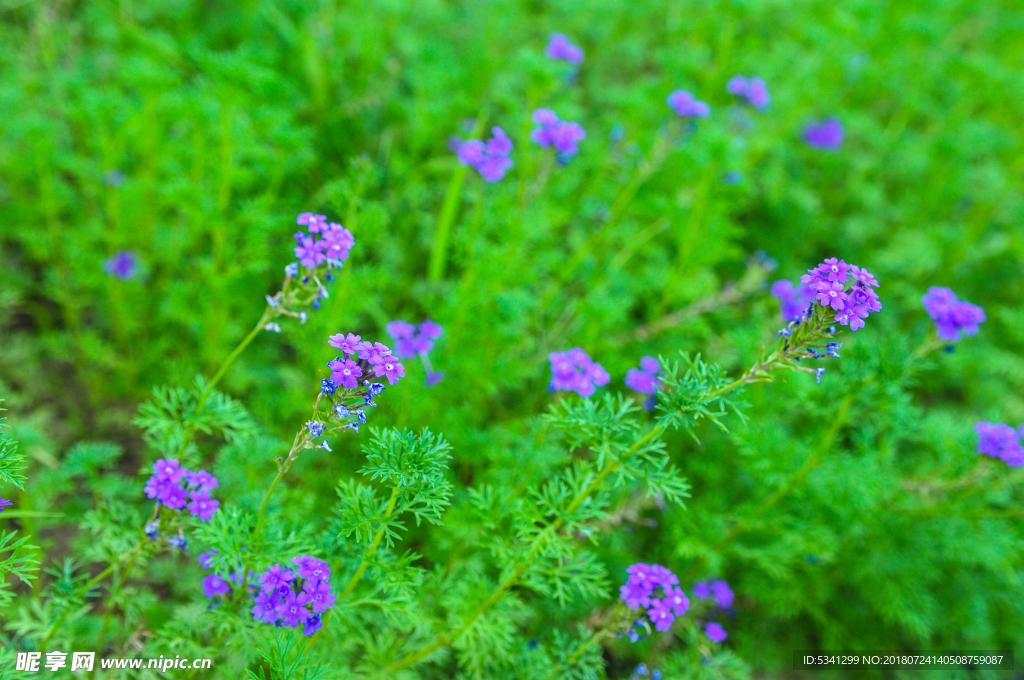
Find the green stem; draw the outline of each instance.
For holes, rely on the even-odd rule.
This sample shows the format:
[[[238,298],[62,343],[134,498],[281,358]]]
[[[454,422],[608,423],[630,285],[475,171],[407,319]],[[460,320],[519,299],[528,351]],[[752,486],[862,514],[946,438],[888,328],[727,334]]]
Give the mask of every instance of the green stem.
[[[264,330],[267,323],[278,314],[276,310],[268,305],[260,320],[250,332],[228,356],[211,379],[199,400],[196,409],[197,416],[203,412],[206,402],[214,388],[237,358],[259,333]]]

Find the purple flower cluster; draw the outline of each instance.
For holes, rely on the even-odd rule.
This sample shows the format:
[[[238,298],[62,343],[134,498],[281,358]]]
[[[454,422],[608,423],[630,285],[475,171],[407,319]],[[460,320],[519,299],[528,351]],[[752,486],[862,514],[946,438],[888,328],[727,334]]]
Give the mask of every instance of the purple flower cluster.
[[[964,301],[960,301],[951,289],[942,287],[930,287],[927,292],[922,298],[922,303],[926,311],[936,324],[938,335],[941,339],[949,341],[959,341],[963,335],[972,335],[978,332],[980,323],[986,320],[985,312],[980,306]]]
[[[503,178],[507,170],[513,167],[513,161],[508,157],[513,149],[513,144],[502,128],[495,126],[492,130],[492,138],[485,143],[480,140],[473,139],[462,142],[459,146],[457,152],[459,162],[463,165],[470,165],[476,169],[487,182],[495,182]]]
[[[401,359],[419,357],[425,368],[427,386],[432,386],[444,379],[444,373],[433,369],[429,359],[429,353],[434,347],[434,341],[443,335],[443,327],[429,319],[416,326],[401,320],[393,321],[386,326],[386,330],[395,341],[395,355]]]
[[[693,593],[696,598],[703,599],[713,599],[718,606],[725,608],[732,606],[734,599],[734,594],[727,582],[724,580],[713,580],[715,581],[698,582],[693,585]]]
[[[385,377],[392,386],[405,376],[405,368],[389,347],[378,342],[362,341],[360,336],[351,333],[345,334],[340,333],[329,336],[328,345],[344,352],[342,357],[338,357],[326,365],[332,370],[331,381],[349,390],[358,388],[360,377],[367,376],[372,372],[375,377]]]
[[[554,33],[551,37],[545,52],[548,58],[556,60],[563,60],[573,64],[580,64],[584,59],[584,53],[582,49],[571,43],[567,36],[561,33]]]
[[[106,274],[125,280],[131,279],[135,276],[137,268],[137,258],[134,253],[127,251],[119,251],[112,256],[104,261],[103,268]]]
[[[1012,467],[1019,467],[1024,466],[1024,448],[1021,444],[1021,436],[1024,436],[1024,424],[1018,430],[1004,423],[994,423],[981,421],[975,424],[975,428],[979,437],[978,448],[979,453],[1001,459],[1008,465]]]
[[[590,397],[594,392],[596,386],[605,386],[610,380],[610,376],[601,365],[593,361],[582,348],[573,348],[564,352],[552,352],[548,357],[551,365],[552,379],[549,385],[549,390],[573,391],[585,398]]]
[[[677,616],[683,616],[689,608],[689,600],[685,594],[678,586],[679,580],[668,568],[655,564],[650,565],[638,563],[627,568],[628,578],[625,585],[620,587],[620,597],[631,610],[645,609],[656,630],[663,632],[669,629]],[[662,598],[653,597],[659,587],[662,591]]]
[[[673,109],[680,117],[707,117],[710,113],[710,106],[706,103],[696,99],[694,95],[688,91],[684,90],[676,90],[669,94],[666,101],[669,107]]]
[[[179,510],[186,507],[193,516],[198,516],[201,521],[208,521],[218,509],[219,501],[211,498],[210,491],[218,487],[218,481],[215,477],[203,470],[193,472],[181,467],[177,459],[158,459],[153,466],[154,473],[146,482],[144,490],[148,498],[156,500],[169,508]]]
[[[801,277],[801,283],[809,287],[822,307],[833,309],[835,321],[855,331],[865,326],[864,321],[871,313],[880,311],[882,307],[877,294],[873,289],[879,285],[875,277],[866,270],[833,257],[828,259]],[[852,279],[852,284],[848,290],[844,284]]]
[[[553,110],[541,108],[534,111],[532,118],[533,122],[539,126],[532,131],[530,139],[543,148],[554,147],[560,159],[564,162],[578,153],[578,142],[586,137],[586,133],[578,123],[562,121]]]
[[[354,245],[354,237],[349,231],[336,222],[328,222],[326,216],[307,212],[298,215],[296,223],[307,227],[307,233],[299,231],[294,234],[297,245],[294,249],[294,253],[301,266],[308,269],[313,269],[326,262],[329,268],[339,267],[349,257],[349,252]]]
[[[624,382],[627,387],[642,394],[655,395],[659,382],[657,375],[660,370],[660,363],[655,357],[645,356],[640,359],[640,369],[632,368],[627,371]]]
[[[844,140],[844,129],[841,123],[835,118],[829,118],[822,121],[813,122],[805,127],[803,133],[804,140],[810,147],[832,151],[840,149]]]
[[[218,597],[227,598],[233,587],[241,586],[243,580],[240,571],[235,571],[226,579],[218,574],[212,573],[204,577],[201,582],[203,595],[212,600]],[[220,553],[216,549],[212,549],[199,555],[198,560],[203,569],[212,569],[212,556]],[[246,588],[253,591],[258,588],[252,581],[254,573],[250,571],[250,578]]]
[[[758,77],[752,77],[748,78],[742,75],[738,75],[731,78],[727,84],[727,91],[732,94],[744,98],[754,107],[760,109],[766,108],[770,102],[770,97],[765,81]]]
[[[4,511],[5,507],[14,505],[13,504],[13,502],[2,498],[2,496],[0,496],[0,512]]]
[[[705,627],[705,632],[709,639],[716,643],[722,643],[728,636],[728,635],[722,626],[716,622],[708,622]]]
[[[322,627],[321,615],[335,605],[335,599],[329,579],[330,570],[326,562],[307,555],[293,557],[291,561],[295,569],[283,567],[278,563],[271,566],[257,577],[260,588],[251,611],[255,621],[292,628],[303,625],[303,635],[312,636]]]
[[[772,296],[780,300],[780,313],[787,322],[795,321],[801,318],[812,303],[815,296],[812,288],[806,284],[802,284],[798,287],[788,280],[782,279],[773,283],[770,290]]]

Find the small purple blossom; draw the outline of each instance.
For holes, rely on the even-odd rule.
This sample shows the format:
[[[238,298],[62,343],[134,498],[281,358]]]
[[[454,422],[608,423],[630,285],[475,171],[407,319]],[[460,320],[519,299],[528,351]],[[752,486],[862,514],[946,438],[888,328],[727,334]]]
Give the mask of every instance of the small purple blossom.
[[[346,355],[355,356],[358,352],[358,347],[361,342],[361,336],[350,333],[346,334],[339,333],[329,336],[328,343],[330,346],[340,350]]]
[[[262,592],[270,594],[282,586],[286,586],[294,580],[294,574],[291,570],[276,563],[260,574],[258,581],[261,585]]]
[[[119,251],[112,256],[104,261],[103,268],[106,274],[125,280],[129,280],[135,276],[138,262],[135,254],[129,251]]]
[[[426,385],[429,387],[435,385],[443,380],[445,376],[444,372],[438,371],[432,371],[427,373],[426,378]]]
[[[204,489],[211,490],[218,488],[219,482],[217,478],[204,470],[200,470],[197,472],[186,472],[186,478],[189,485]]]
[[[334,606],[335,600],[328,578],[330,571],[326,562],[308,555],[299,555],[290,560],[296,567],[295,571],[284,568],[279,564],[273,565],[260,575],[258,579],[262,586],[254,601],[252,611],[255,621],[294,628],[304,623],[303,633],[308,636],[315,634],[322,626],[321,614]]]
[[[156,498],[167,507],[173,509],[181,509],[185,507],[188,493],[186,489],[180,486],[168,484],[161,489],[161,494]]]
[[[727,582],[724,580],[716,580],[710,584],[713,598],[720,607],[727,608],[732,605],[734,598],[734,594]]]
[[[198,560],[199,564],[205,569],[212,569],[212,556],[220,553],[215,548],[210,550],[199,555]]]
[[[660,370],[660,364],[658,360],[653,357],[645,356],[640,360],[640,369],[632,368],[627,371],[624,382],[627,387],[635,391],[643,394],[654,395],[659,384],[657,374]]]
[[[315,214],[308,212],[298,214],[296,221],[297,224],[307,226],[309,233],[320,233],[327,224],[327,219],[325,215]]]
[[[610,376],[601,365],[593,361],[582,348],[573,348],[565,352],[553,352],[548,356],[552,372],[552,379],[549,385],[549,390],[574,391],[584,398],[590,397],[594,392],[596,387],[606,385],[610,380]]]
[[[3,512],[6,507],[13,505],[13,502],[2,498],[0,495],[0,512]]]
[[[389,354],[387,355],[378,355],[370,359],[375,377],[385,376],[391,385],[396,384],[405,374],[404,366],[400,363],[398,358]]]
[[[297,236],[298,245],[294,248],[294,253],[303,267],[312,269],[326,260],[326,257],[323,252],[324,242],[321,240],[315,242],[313,238],[306,236],[302,236],[300,232]]]
[[[722,643],[728,636],[726,632],[722,626],[716,622],[710,622],[705,627],[705,632],[709,639],[716,643]]]
[[[358,378],[363,375],[362,369],[353,359],[347,359],[343,361],[335,360],[328,363],[328,367],[332,370],[331,380],[338,384],[342,385],[347,389],[354,389],[358,387]]]
[[[303,634],[306,636],[313,636],[321,629],[323,625],[321,616],[317,615],[313,615],[308,618],[305,623],[303,629]]]
[[[628,577],[626,583],[620,587],[620,597],[630,609],[636,610],[642,608],[647,610],[648,616],[658,631],[668,631],[676,617],[685,614],[689,606],[689,600],[678,586],[678,578],[668,569],[660,565],[650,565],[638,563],[627,568]],[[653,597],[659,587],[662,591],[663,598]]]
[[[1024,448],[1021,444],[1019,431],[1004,423],[994,423],[982,421],[975,424],[975,428],[979,437],[978,452],[993,457],[1001,459],[1012,467],[1024,466]]]
[[[178,460],[174,459],[158,459],[153,465],[154,477],[160,480],[167,480],[173,483],[179,483],[186,473],[187,469],[181,468]]]
[[[695,98],[693,94],[685,90],[676,90],[669,94],[666,101],[669,107],[673,109],[680,117],[707,117],[710,113],[710,108],[708,104]]]
[[[202,579],[202,589],[205,596],[211,599],[221,595],[226,595],[230,590],[230,585],[222,578],[216,574],[210,574]]]
[[[648,615],[652,623],[655,623],[655,629],[661,632],[668,631],[675,619],[672,613],[670,604],[665,600],[653,599],[648,610]]]
[[[839,324],[848,326],[854,331],[864,327],[864,320],[872,313],[880,311],[882,307],[874,288],[878,286],[877,279],[865,269],[852,265],[833,257],[828,259],[801,276],[801,283],[808,288],[822,306],[834,310],[834,318]],[[853,280],[849,288],[843,285],[852,278]]]
[[[401,320],[395,320],[386,325],[385,330],[394,340],[412,338],[416,331],[416,326]]]
[[[840,149],[844,140],[844,127],[836,118],[828,118],[822,121],[813,122],[805,127],[803,133],[804,140],[810,147],[832,151]]]
[[[533,122],[539,126],[532,131],[530,139],[543,148],[552,147],[564,158],[572,157],[578,153],[578,142],[586,137],[586,133],[578,123],[562,121],[552,109],[537,109],[532,116]]]
[[[255,621],[270,624],[276,623],[277,618],[275,607],[276,601],[271,595],[261,592],[256,597],[251,611]]]
[[[311,615],[310,611],[304,607],[310,600],[309,595],[303,592],[297,594],[289,589],[288,589],[277,603],[275,607],[275,612],[282,625],[286,627],[295,627],[300,623],[304,623]]]
[[[189,497],[193,502],[188,504],[188,510],[194,516],[198,516],[201,521],[209,521],[214,513],[218,510],[219,504],[219,500],[211,499],[209,490],[198,490],[190,492]]]
[[[427,319],[419,325],[419,332],[429,338],[435,340],[441,337],[444,331],[442,326],[431,320]]]
[[[712,597],[711,585],[707,582],[698,582],[693,585],[693,595],[699,599],[708,599]]]
[[[576,45],[572,44],[567,36],[561,33],[553,33],[546,48],[545,53],[548,58],[555,60],[563,60],[573,64],[580,64],[584,59],[584,51]]]
[[[926,311],[935,323],[938,335],[941,339],[949,341],[959,341],[963,335],[972,335],[978,332],[980,323],[986,321],[986,315],[981,307],[968,302],[959,300],[951,289],[943,287],[930,287],[927,292],[922,298],[922,303]]]
[[[745,98],[753,107],[760,109],[766,108],[770,102],[770,97],[765,80],[758,77],[752,77],[748,78],[741,75],[737,75],[730,79],[727,84],[727,91],[732,94]]]
[[[492,130],[492,138],[485,143],[479,140],[467,140],[460,145],[457,153],[459,161],[462,165],[470,165],[476,169],[487,182],[495,182],[503,178],[507,170],[513,167],[514,163],[509,157],[514,145],[502,129],[496,126]]]
[[[773,283],[770,289],[771,295],[780,301],[780,313],[787,322],[794,321],[802,317],[813,299],[813,291],[809,285],[802,284],[798,287],[794,286],[790,281],[783,279]]]

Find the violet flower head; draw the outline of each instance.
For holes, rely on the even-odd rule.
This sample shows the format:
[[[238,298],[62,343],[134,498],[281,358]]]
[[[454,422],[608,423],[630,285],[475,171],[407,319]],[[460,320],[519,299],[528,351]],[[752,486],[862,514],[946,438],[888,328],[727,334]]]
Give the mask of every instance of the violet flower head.
[[[457,153],[459,161],[462,165],[469,165],[475,168],[487,182],[495,182],[503,178],[505,174],[514,164],[509,156],[514,146],[502,128],[495,126],[492,130],[492,138],[485,143],[479,140],[467,140],[460,145]]]
[[[210,574],[202,579],[202,589],[205,596],[211,599],[221,595],[226,595],[230,590],[230,585],[222,578],[216,574]]]
[[[419,332],[430,339],[437,339],[441,337],[444,331],[442,326],[429,319],[421,323],[419,327]]]
[[[344,360],[333,360],[326,365],[332,370],[331,380],[347,389],[356,389],[358,386],[358,380],[363,374],[362,368],[352,359]]]
[[[669,570],[661,565],[637,563],[627,568],[628,577],[626,583],[620,587],[620,597],[631,610],[645,609],[656,630],[664,632],[670,628],[676,616],[685,614],[689,606],[689,601],[685,594],[678,586],[678,578]],[[663,597],[655,597],[659,588]]]
[[[384,356],[379,355],[370,359],[375,377],[386,377],[390,385],[396,384],[399,380],[405,376],[405,370],[398,358],[393,355],[389,354]]]
[[[188,504],[188,510],[194,516],[198,516],[201,521],[209,521],[214,513],[218,510],[219,504],[219,500],[211,499],[209,490],[198,490],[190,492],[189,497],[193,502]]]
[[[710,584],[712,595],[718,605],[723,608],[727,608],[732,605],[734,598],[734,594],[728,584],[725,580],[716,580]]]
[[[706,582],[698,582],[693,585],[692,590],[695,597],[699,599],[709,599],[712,595],[710,583]]]
[[[128,280],[132,278],[136,275],[138,262],[135,254],[130,251],[119,251],[112,256],[104,261],[103,268],[106,274],[124,280]]]
[[[296,220],[296,224],[306,226],[310,233],[318,233],[323,230],[327,223],[327,216],[316,214],[309,212],[305,212],[298,215]]]
[[[255,621],[268,624],[274,624],[278,618],[275,609],[276,601],[271,595],[261,592],[256,597],[251,612]]]
[[[328,343],[330,346],[340,350],[346,355],[356,355],[358,351],[357,348],[361,340],[361,336],[350,333],[346,334],[339,333],[329,336]]]
[[[186,474],[188,470],[180,467],[179,461],[175,459],[158,459],[152,466],[154,473],[153,477],[159,480],[165,480],[177,484]]]
[[[199,563],[203,569],[212,569],[212,556],[220,553],[215,549],[211,549],[210,551],[200,554],[198,558]]]
[[[669,107],[673,109],[680,117],[707,117],[710,113],[710,108],[708,104],[695,98],[693,94],[685,90],[676,90],[669,94],[666,101]]]
[[[416,327],[404,321],[399,320],[395,320],[386,325],[385,330],[394,340],[412,338],[416,331]]]
[[[813,148],[835,151],[842,147],[844,139],[844,127],[835,117],[811,123],[804,128],[803,133],[804,141]]]
[[[865,269],[852,265],[833,257],[827,259],[801,277],[801,283],[808,287],[821,305],[833,311],[835,321],[855,331],[865,326],[864,320],[872,313],[879,312],[883,308],[874,289],[878,284],[877,279]],[[852,279],[849,289],[844,285]]]
[[[13,502],[2,498],[1,496],[0,498],[0,512],[4,511],[5,507],[12,506]]]
[[[193,486],[208,490],[212,490],[218,488],[219,482],[217,478],[204,470],[200,470],[197,472],[186,472],[187,483],[191,486]]]
[[[653,357],[645,356],[640,360],[640,368],[631,368],[627,371],[624,382],[627,387],[635,391],[643,394],[654,395],[659,384],[657,374],[660,370],[660,364],[658,360]]]
[[[563,121],[551,109],[538,109],[533,113],[532,121],[539,126],[532,131],[530,139],[543,148],[553,147],[562,159],[567,160],[578,153],[578,142],[586,137],[586,133],[578,123]]]
[[[922,298],[922,303],[926,311],[935,323],[938,335],[941,339],[949,341],[959,341],[963,335],[972,335],[978,332],[980,323],[984,322],[986,318],[984,311],[981,307],[965,301],[960,301],[951,289],[942,287],[930,287],[927,292]]]
[[[982,421],[975,424],[975,429],[979,437],[978,452],[993,457],[1001,459],[1012,467],[1024,466],[1024,448],[1021,444],[1019,431],[1004,423],[994,423]]]
[[[335,599],[329,579],[330,571],[326,562],[308,555],[299,555],[291,559],[291,563],[297,566],[295,571],[281,567],[280,563],[273,565],[259,576],[260,591],[255,598],[252,610],[254,620],[264,623],[292,627],[304,624],[303,635],[312,636],[322,627],[321,614],[334,606]]]
[[[727,84],[727,91],[732,94],[745,99],[754,107],[760,109],[766,108],[770,102],[770,97],[766,83],[763,79],[756,77],[747,78],[741,75],[737,75],[730,79]]]
[[[580,64],[584,59],[584,51],[577,46],[571,43],[567,36],[561,33],[553,33],[547,46],[545,52],[548,58],[556,60],[563,60],[573,64]]]
[[[262,592],[269,594],[277,590],[279,587],[286,586],[294,580],[294,575],[291,569],[281,567],[280,563],[276,563],[260,574],[257,581],[261,584]]]
[[[806,284],[802,284],[798,287],[794,286],[790,281],[783,279],[773,283],[770,289],[771,295],[780,301],[780,312],[787,323],[801,318],[814,297],[811,287]]]
[[[705,632],[709,639],[716,643],[722,643],[728,636],[728,635],[722,626],[716,622],[710,622],[705,627]]]
[[[596,387],[606,385],[610,380],[610,376],[601,365],[595,362],[580,348],[574,348],[564,352],[553,352],[548,356],[552,372],[552,379],[549,385],[549,390],[573,391],[585,398],[590,397],[594,392]]]

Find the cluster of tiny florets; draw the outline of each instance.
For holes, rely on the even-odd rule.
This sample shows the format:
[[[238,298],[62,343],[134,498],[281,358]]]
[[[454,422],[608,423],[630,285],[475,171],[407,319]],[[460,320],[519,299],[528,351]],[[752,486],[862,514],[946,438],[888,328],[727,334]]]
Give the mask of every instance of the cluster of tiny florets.
[[[153,466],[154,473],[146,482],[144,490],[148,498],[153,499],[171,509],[179,510],[186,507],[192,516],[197,516],[202,521],[208,521],[218,509],[219,501],[211,498],[210,491],[218,487],[218,479],[204,470],[193,472],[181,467],[177,459],[158,459]]]
[[[307,269],[314,269],[321,264],[327,263],[329,267],[337,267],[348,258],[349,252],[354,245],[354,237],[349,231],[336,222],[328,222],[326,216],[307,212],[299,214],[296,221],[298,225],[306,226],[308,234],[298,230],[294,236],[297,243],[294,249],[294,253],[301,266]]]
[[[666,102],[671,109],[678,115],[682,117],[707,117],[710,113],[710,106],[705,102],[698,100],[691,92],[684,90],[676,90],[668,95]]]
[[[828,259],[801,277],[801,282],[810,288],[821,306],[833,310],[835,321],[844,326],[848,326],[854,331],[864,327],[864,321],[869,315],[882,309],[877,293],[872,289],[879,285],[875,277],[866,270],[833,257]],[[851,282],[850,287],[846,287],[846,282]]]
[[[986,318],[984,311],[980,306],[964,301],[959,300],[951,289],[943,287],[930,287],[927,292],[922,298],[922,303],[926,311],[935,323],[938,335],[941,339],[949,341],[959,341],[963,335],[972,335],[978,332],[980,323],[984,322]]]
[[[419,357],[425,368],[427,386],[432,386],[444,379],[444,372],[435,371],[429,359],[429,353],[435,348],[435,341],[443,335],[444,331],[443,327],[433,321],[428,319],[417,326],[401,320],[393,321],[386,325],[386,330],[395,342],[395,356],[401,359],[407,359]]]
[[[669,629],[677,616],[683,616],[689,608],[689,600],[684,592],[678,587],[679,581],[677,576],[661,565],[637,563],[627,568],[628,577],[626,583],[620,587],[620,597],[631,610],[645,609],[656,630],[663,632]],[[662,590],[662,598],[654,597],[658,589]]]
[[[770,96],[768,92],[766,81],[758,77],[752,77],[748,78],[742,75],[738,75],[731,78],[727,84],[727,90],[728,92],[746,100],[754,107],[760,109],[766,108],[770,102]]]
[[[551,366],[552,378],[548,388],[552,391],[573,391],[585,398],[591,396],[594,392],[596,387],[605,385],[609,383],[610,377],[606,370],[599,364],[593,361],[585,351],[580,348],[573,348],[567,351],[550,353],[548,357]]]
[[[202,579],[201,585],[204,596],[215,601],[218,597],[225,600],[230,599],[229,595],[235,587],[239,587],[243,584],[242,571],[234,571],[226,578],[216,573],[209,574]],[[208,570],[213,568],[213,556],[220,554],[216,549],[212,549],[199,555],[198,561],[202,568]],[[255,591],[258,587],[252,581],[253,572],[250,572],[250,578],[246,588],[251,591]]]
[[[640,368],[631,368],[627,371],[624,382],[627,387],[641,394],[650,395],[650,398],[645,400],[644,405],[647,410],[653,410],[655,403],[654,397],[660,384],[658,374],[662,368],[657,358],[645,356],[640,359]]]
[[[838,150],[842,146],[845,134],[844,127],[837,118],[828,118],[822,121],[816,121],[805,126],[803,133],[804,140],[810,147],[831,151]]]
[[[810,286],[806,284],[796,286],[790,281],[783,279],[774,282],[770,289],[771,295],[780,301],[780,313],[787,322],[797,321],[803,316],[814,299],[814,292]]]
[[[558,155],[559,160],[564,163],[578,153],[578,142],[586,138],[586,132],[577,122],[562,121],[552,109],[540,108],[533,113],[532,121],[539,126],[531,132],[531,140],[543,148],[553,147]]]
[[[555,60],[563,60],[575,65],[580,64],[584,58],[584,51],[580,48],[572,43],[567,36],[561,33],[553,33],[545,51],[548,57]]]
[[[721,610],[728,610],[733,606],[734,594],[728,583],[724,580],[719,580],[696,582],[693,587],[693,594],[695,598],[702,600],[710,600]],[[720,643],[728,637],[727,633],[720,623],[710,621],[705,624],[705,633],[713,642]]]
[[[462,142],[459,146],[457,152],[459,162],[463,165],[473,166],[486,182],[495,182],[503,178],[508,170],[512,168],[514,164],[510,157],[511,152],[514,148],[512,142],[502,128],[495,126],[492,130],[492,137],[486,143],[480,140],[472,139]]]
[[[291,562],[296,568],[281,567],[280,563],[272,565],[258,576],[259,592],[255,598],[252,614],[255,621],[273,625],[293,628],[303,625],[303,635],[312,636],[323,626],[321,615],[334,606],[335,599],[329,579],[330,570],[326,562],[307,555],[292,557]]]
[[[1024,466],[1024,448],[1021,444],[1021,437],[1024,433],[1024,425],[1017,429],[1004,423],[994,423],[981,421],[975,424],[975,428],[979,437],[978,448],[979,453],[1003,460],[1008,465],[1012,467],[1019,467]]]
[[[313,438],[322,436],[327,429],[326,420],[338,421],[341,428],[349,428],[356,432],[367,420],[364,408],[376,406],[374,399],[386,388],[382,382],[370,381],[370,377],[384,378],[392,385],[398,382],[405,374],[404,367],[388,346],[378,342],[363,341],[359,335],[340,333],[328,337],[328,344],[343,353],[326,364],[331,371],[330,377],[321,379],[319,396],[316,403],[316,416],[305,425]],[[325,440],[322,447],[330,450]]]

